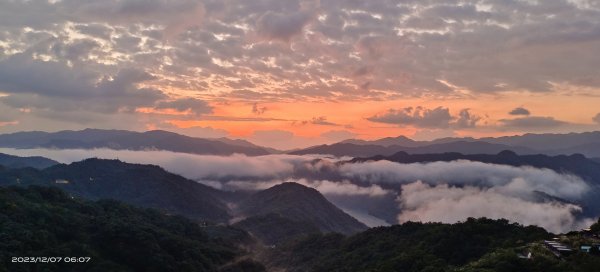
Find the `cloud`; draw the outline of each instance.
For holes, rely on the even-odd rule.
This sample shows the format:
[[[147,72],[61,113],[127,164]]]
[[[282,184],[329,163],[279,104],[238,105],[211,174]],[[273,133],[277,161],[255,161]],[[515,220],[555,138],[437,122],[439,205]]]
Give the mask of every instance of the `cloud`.
[[[3,43],[1,52],[6,56],[26,52],[31,59],[41,57],[64,61],[83,61],[106,74],[106,69],[126,65],[150,71],[163,86],[177,85],[188,92],[209,81],[232,95],[242,84],[251,92],[266,95],[276,94],[301,99],[308,97],[367,98],[412,97],[458,95],[465,89],[472,94],[522,90],[533,92],[554,92],[556,83],[577,87],[585,86],[600,87],[596,70],[598,43],[599,10],[592,4],[581,4],[576,1],[542,2],[520,1],[475,1],[464,3],[457,1],[433,2],[411,1],[398,5],[395,1],[383,0],[376,3],[360,3],[337,0],[327,1],[289,1],[263,0],[256,2],[235,1],[156,0],[104,1],[100,2],[64,0],[53,2],[9,1],[0,8],[0,22]],[[257,35],[271,41],[293,41],[293,47],[276,43],[258,43],[250,36]],[[85,52],[92,52],[93,57],[86,58]],[[277,91],[267,88],[275,84]],[[202,91],[210,94],[208,87]]]
[[[280,40],[288,43],[292,37],[301,33],[303,29],[310,21],[312,17],[312,13],[305,11],[301,11],[289,14],[277,13],[268,11],[258,19],[257,26],[258,33],[264,37],[271,40]]]
[[[597,113],[599,114],[595,114],[597,115],[593,117],[592,120],[597,123],[600,124],[600,113]]]
[[[321,136],[331,141],[337,142],[340,141],[354,138],[358,135],[356,134],[346,130],[331,130],[333,131],[328,131],[321,134]]]
[[[530,115],[530,111],[525,108],[521,107],[517,107],[509,112],[510,115]]]
[[[469,109],[464,109],[459,112],[459,113],[458,117],[454,124],[456,128],[471,128],[475,127],[477,123],[481,120],[481,117],[473,115],[469,112]]]
[[[519,92],[544,92],[553,95],[566,89],[579,96],[585,90],[595,91],[600,85],[597,69],[600,47],[600,10],[588,0],[585,5],[577,1],[405,1],[401,4],[390,0],[359,2],[337,0],[325,1],[296,0],[224,1],[173,0],[85,1],[64,0],[60,1],[5,1],[0,8],[0,89],[11,93],[10,105],[32,107],[32,114],[58,116],[52,109],[62,109],[65,122],[81,119],[81,110],[109,113],[154,105],[157,101],[178,99],[183,94],[201,98],[208,102],[234,100],[244,103],[283,101],[384,101],[394,99],[429,99],[433,101],[449,98],[477,99],[490,93]],[[129,91],[117,95],[106,90],[95,92],[100,81],[112,81],[122,68],[130,67],[150,74],[154,78],[121,86]],[[450,127],[452,122],[463,128],[473,128],[474,120],[463,122],[459,113],[453,113],[449,122],[442,109],[433,123],[422,120],[410,120],[408,125],[428,129]],[[404,109],[396,109],[395,115],[379,114],[370,118],[388,123],[402,117]],[[100,116],[86,116],[92,124],[105,125]],[[20,124],[35,128],[31,118],[21,117]],[[154,118],[138,112],[139,119]],[[96,93],[95,98],[82,99],[91,93]]]
[[[156,78],[143,70],[128,68],[121,69],[110,77],[89,71],[69,68],[65,63],[49,62],[28,59],[23,55],[16,55],[7,59],[0,61],[0,89],[9,95],[0,98],[1,102],[15,108],[51,109],[55,111],[71,111],[84,109],[88,111],[111,113],[123,110],[132,111],[138,107],[149,106],[166,97],[162,91],[152,88],[138,87],[139,84]]]
[[[103,149],[92,149],[86,150],[82,149],[62,150],[40,149],[26,149],[20,150],[0,148],[1,152],[9,154],[16,154],[24,156],[28,154],[36,154],[57,160],[62,163],[69,163],[93,157],[108,159],[119,159],[126,162],[158,165],[163,167],[167,170],[184,176],[191,179],[210,179],[233,178],[240,179],[246,177],[250,177],[254,179],[268,179],[283,178],[292,174],[295,165],[315,158],[308,157],[285,155],[275,155],[252,157],[237,154],[230,156],[220,156],[198,155],[165,151],[138,151]]]
[[[590,186],[580,178],[569,174],[560,174],[548,169],[488,164],[477,162],[465,161],[400,164],[387,161],[378,161],[357,164],[343,164],[338,171],[348,180],[370,184],[379,184],[383,189],[399,188],[400,194],[398,201],[400,208],[397,222],[415,221],[452,223],[465,220],[469,217],[503,218],[523,224],[534,224],[555,232],[564,232],[588,226],[591,220],[579,218],[584,206],[571,203],[589,203]]]
[[[309,120],[305,120],[300,122],[301,125],[311,124],[315,125],[330,126],[339,126],[341,125],[331,122],[327,121],[327,117],[323,116],[318,116],[320,117],[313,117]]]
[[[503,119],[499,120],[502,126],[506,128],[521,129],[529,129],[533,130],[538,129],[543,129],[554,128],[566,125],[569,123],[563,121],[557,120],[552,117],[547,117],[531,116],[529,117],[524,117],[512,119]]]
[[[395,124],[403,126],[412,126],[417,128],[440,129],[451,128],[449,127],[461,129],[475,127],[481,119],[479,116],[471,114],[469,109],[462,109],[457,116],[452,116],[448,108],[440,107],[429,109],[420,106],[415,108],[409,107],[397,110],[398,109],[391,109],[384,113],[378,114],[367,118],[367,120],[380,123]]]
[[[367,118],[367,120],[374,122],[403,125],[409,125],[424,128],[444,128],[448,127],[452,117],[449,112],[449,108],[438,107],[434,109],[427,109],[419,106],[415,108],[409,107],[397,110],[393,109],[388,110],[386,113],[380,114]]]
[[[501,191],[512,184],[486,189],[469,186],[460,187],[450,186],[446,184],[432,186],[419,181],[402,186],[402,193],[398,200],[402,211],[398,216],[399,223],[410,221],[455,223],[471,217],[485,217],[495,219],[503,218],[513,222],[518,222],[525,225],[536,225],[556,233],[562,233],[588,226],[594,221],[590,219],[578,220],[576,215],[582,212],[582,207],[573,204],[554,202],[534,202],[514,196],[505,194]]]
[[[590,189],[586,182],[575,176],[566,174],[560,174],[548,169],[540,169],[529,167],[516,167],[504,165],[497,165],[478,162],[466,161],[440,162],[405,164],[401,164],[388,161],[376,161],[367,163],[347,164],[340,166],[339,171],[345,178],[377,184],[384,184],[397,185],[410,183],[419,180],[433,185],[446,184],[459,186],[470,185],[468,186],[487,187],[504,186],[518,179],[524,180],[522,190],[527,192],[538,191],[566,199],[575,200],[579,198]]]
[[[212,113],[212,107],[205,101],[199,99],[193,98],[183,98],[167,101],[160,101],[156,106],[157,109],[171,109],[175,110],[179,112],[190,112],[197,116],[205,114]]]
[[[259,115],[263,114],[268,110],[267,107],[263,106],[263,107],[258,106],[257,102],[256,104],[255,102],[252,107],[252,113]]]

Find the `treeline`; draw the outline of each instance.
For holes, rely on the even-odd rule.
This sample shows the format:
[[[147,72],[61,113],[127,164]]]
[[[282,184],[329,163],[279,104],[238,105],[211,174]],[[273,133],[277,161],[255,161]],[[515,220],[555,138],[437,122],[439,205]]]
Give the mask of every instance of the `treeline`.
[[[542,228],[531,226],[525,227],[505,220],[477,219],[470,218],[464,222],[453,224],[429,223],[418,223],[410,222],[400,225],[376,228],[348,237],[336,234],[322,235],[314,235],[307,238],[296,240],[269,252],[270,265],[294,271],[397,271],[409,272],[484,271],[595,271],[600,267],[600,257],[585,253],[576,253],[561,260],[557,258],[538,243],[553,236]],[[531,251],[532,259],[524,258]]]

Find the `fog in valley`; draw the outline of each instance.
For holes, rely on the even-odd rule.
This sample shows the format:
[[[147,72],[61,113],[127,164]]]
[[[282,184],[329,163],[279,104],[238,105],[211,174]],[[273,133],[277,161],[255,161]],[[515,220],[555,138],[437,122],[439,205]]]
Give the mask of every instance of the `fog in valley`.
[[[379,161],[359,163],[342,163],[348,159],[316,155],[297,156],[293,155],[270,155],[253,157],[242,155],[220,156],[186,154],[164,151],[137,151],[102,149],[87,150],[19,149],[0,148],[0,152],[20,156],[43,156],[66,164],[88,158],[118,159],[125,162],[158,165],[169,171],[221,190],[232,191],[236,190],[255,191],[265,189],[284,182],[294,182],[316,189],[332,202],[367,225],[374,226],[414,221],[451,223],[463,221],[470,217],[503,218],[526,225],[539,225],[554,233],[576,230],[591,224],[592,220],[582,216],[584,207],[580,203],[584,202],[592,186],[577,176],[558,173],[552,170],[491,164],[469,161],[460,161],[402,164],[386,161]]]

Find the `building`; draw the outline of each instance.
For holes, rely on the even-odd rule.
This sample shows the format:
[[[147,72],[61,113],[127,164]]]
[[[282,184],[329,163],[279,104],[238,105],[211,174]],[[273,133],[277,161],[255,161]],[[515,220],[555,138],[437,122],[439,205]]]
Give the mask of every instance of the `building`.
[[[572,254],[574,252],[573,249],[572,249],[565,245],[557,241],[544,240],[544,244],[554,255],[558,257],[565,256]]]

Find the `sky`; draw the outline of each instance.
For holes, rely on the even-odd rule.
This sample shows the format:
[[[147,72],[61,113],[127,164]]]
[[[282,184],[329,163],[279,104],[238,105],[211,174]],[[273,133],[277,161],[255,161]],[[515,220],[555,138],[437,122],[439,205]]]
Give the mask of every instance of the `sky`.
[[[478,0],[448,1],[268,0],[109,0],[103,1],[81,0],[0,0],[0,133],[28,130],[52,131],[89,128],[144,130],[162,129],[199,137],[225,137],[246,139],[258,144],[286,149],[339,141],[349,138],[372,139],[402,135],[421,140],[452,136],[495,136],[528,133],[561,133],[600,130],[600,0]]]

